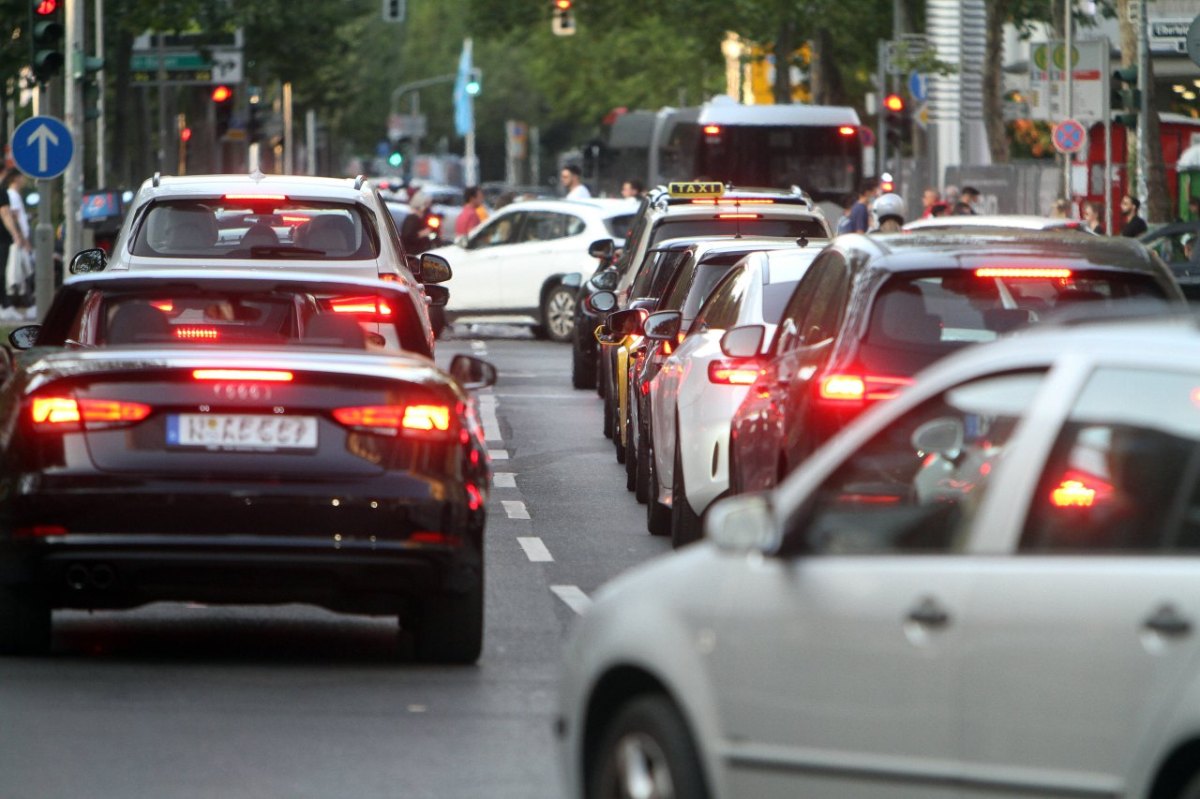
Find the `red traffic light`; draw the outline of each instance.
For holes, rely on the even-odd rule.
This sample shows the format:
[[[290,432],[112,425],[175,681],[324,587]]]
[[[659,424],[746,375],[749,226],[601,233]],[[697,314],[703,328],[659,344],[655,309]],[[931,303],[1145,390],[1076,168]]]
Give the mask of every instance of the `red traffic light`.
[[[574,0],[555,0],[555,7],[562,11],[566,11],[571,9]]]
[[[181,142],[189,142],[192,136],[192,131],[189,127],[185,127],[180,130],[179,134]]]
[[[884,100],[884,106],[886,110],[893,112],[902,112],[905,107],[905,103],[903,97],[898,94],[888,94]]]
[[[227,86],[223,85],[219,85],[213,89],[211,96],[212,101],[216,103],[222,103],[228,101],[232,96],[232,90]]]
[[[38,0],[35,5],[34,10],[34,14],[41,16],[48,16],[56,13],[59,5],[59,0]]]

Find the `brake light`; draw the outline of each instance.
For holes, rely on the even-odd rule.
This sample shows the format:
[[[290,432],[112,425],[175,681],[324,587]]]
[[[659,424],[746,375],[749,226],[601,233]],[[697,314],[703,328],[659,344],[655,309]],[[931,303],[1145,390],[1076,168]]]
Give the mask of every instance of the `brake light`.
[[[180,325],[173,328],[173,333],[176,338],[182,340],[195,340],[216,341],[219,337],[219,332],[216,327],[208,326]]]
[[[426,226],[434,230],[439,229],[442,223],[440,216],[432,215],[426,219]]]
[[[449,430],[450,410],[447,406],[439,405],[414,405],[405,408],[401,424],[404,429],[420,431],[444,431]]]
[[[243,381],[290,382],[295,378],[292,371],[260,369],[195,369],[192,373],[193,379],[198,380]]]
[[[1056,507],[1090,507],[1094,504],[1096,493],[1095,489],[1090,488],[1080,481],[1074,480],[1064,480],[1059,486],[1052,491],[1051,500]]]
[[[850,402],[857,403],[890,399],[898,395],[900,389],[913,383],[912,378],[881,376],[866,376],[851,374],[833,374],[822,378],[819,384],[818,394],[821,399],[836,402]]]
[[[840,126],[838,130],[839,134],[846,137],[855,135],[857,132],[855,128],[851,126]]]
[[[297,226],[305,224],[311,221],[312,217],[305,216],[282,214],[281,217],[282,221],[288,224]]]
[[[30,407],[31,419],[36,430],[46,431],[79,429],[80,424],[90,427],[109,426],[139,422],[151,414],[152,408],[144,403],[97,399],[79,399],[63,396],[42,396],[33,398]]]
[[[256,202],[279,201],[286,201],[288,198],[284,195],[258,194],[225,194],[223,200],[230,201],[243,201]]]
[[[750,213],[723,213],[718,215],[718,219],[727,219],[750,220],[762,218],[760,214]]]
[[[13,534],[14,538],[21,539],[42,538],[67,535],[69,531],[65,526],[57,525],[34,525],[27,527],[19,527],[14,529]]]
[[[752,385],[757,379],[761,373],[761,368],[755,361],[733,360],[716,360],[709,363],[708,368],[708,377],[711,383],[729,385]]]
[[[1072,270],[1068,268],[1011,267],[992,267],[990,268],[977,268],[974,273],[976,277],[985,278],[1019,278],[1066,279],[1072,277]]]
[[[450,431],[451,423],[451,408],[445,405],[404,405],[357,406],[334,409],[333,414],[336,421],[347,427],[394,436],[400,434],[441,438]]]
[[[393,315],[393,310],[385,300],[375,297],[349,297],[335,298],[328,301],[330,310],[336,313],[341,313],[387,317]]]
[[[703,129],[705,134],[708,136],[719,136],[721,132],[721,127],[718,125],[706,125]]]

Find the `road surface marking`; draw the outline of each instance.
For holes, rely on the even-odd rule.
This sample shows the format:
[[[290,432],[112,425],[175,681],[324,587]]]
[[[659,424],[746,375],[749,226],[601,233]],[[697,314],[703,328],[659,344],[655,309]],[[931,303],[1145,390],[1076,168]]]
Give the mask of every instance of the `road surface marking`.
[[[516,488],[515,477],[515,473],[495,472],[493,475],[493,487],[498,488]]]
[[[527,520],[531,519],[528,511],[523,501],[503,500],[502,504],[509,519],[522,519]]]
[[[495,394],[496,397],[505,398],[530,399],[539,399],[562,400],[574,399],[592,401],[596,399],[595,395],[582,392],[572,393],[539,394],[531,393],[515,393],[509,392]]]
[[[590,605],[592,600],[579,588],[573,585],[551,585],[550,590],[569,607],[578,614],[582,614]]]
[[[502,442],[502,437],[500,433],[500,427],[496,413],[497,400],[494,395],[488,394],[477,397],[479,419],[484,429],[486,441]]]
[[[552,562],[554,559],[541,539],[537,537],[518,537],[517,540],[520,545],[531,562]]]
[[[501,460],[509,460],[509,452],[505,449],[493,449],[489,448],[488,452],[490,459],[494,461]]]

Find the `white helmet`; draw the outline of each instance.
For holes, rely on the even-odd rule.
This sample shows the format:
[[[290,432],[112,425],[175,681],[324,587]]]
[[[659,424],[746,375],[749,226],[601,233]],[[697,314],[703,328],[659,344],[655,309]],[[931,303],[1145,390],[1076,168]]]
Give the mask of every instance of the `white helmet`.
[[[890,217],[897,218],[902,224],[904,221],[905,205],[901,196],[895,193],[888,193],[880,196],[875,200],[872,209],[878,223]]]

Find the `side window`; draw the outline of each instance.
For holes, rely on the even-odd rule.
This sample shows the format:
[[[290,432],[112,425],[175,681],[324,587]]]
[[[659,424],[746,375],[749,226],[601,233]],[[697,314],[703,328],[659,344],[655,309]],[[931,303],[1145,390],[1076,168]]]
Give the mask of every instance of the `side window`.
[[[586,228],[586,223],[582,218],[571,215],[565,215],[564,232],[564,236],[574,236],[583,233]]]
[[[574,217],[551,212],[537,211],[532,211],[525,214],[526,219],[519,240],[523,242],[538,241],[548,241],[566,236],[567,222]]]
[[[845,265],[840,256],[835,254],[830,257],[823,269],[810,301],[806,308],[803,323],[798,326],[803,345],[810,345],[835,337],[845,302],[848,284]]]
[[[987,377],[963,384],[927,401],[898,419],[847,459],[815,493],[809,510],[797,520],[795,530],[789,522],[789,536],[803,535],[809,551],[826,554],[874,554],[958,552],[966,545],[965,534],[997,461],[1001,458],[1021,415],[1029,408],[1043,378],[1042,372],[1024,372]]]
[[[800,344],[800,333],[803,329],[804,320],[814,302],[815,296],[822,283],[822,278],[832,255],[817,258],[801,279],[786,306],[780,321],[772,350],[773,354],[779,354],[794,348]]]
[[[514,241],[522,218],[527,215],[523,213],[513,213],[493,218],[481,225],[471,236],[468,249],[477,249],[508,244]]]
[[[750,276],[744,268],[740,267],[733,270],[719,282],[701,308],[692,329],[700,329],[704,325],[709,329],[728,329],[736,325],[740,307],[745,295]]]
[[[1057,439],[1039,481],[1019,547],[1025,553],[1098,553],[1128,551],[1200,551],[1200,375],[1107,367],[1096,371],[1084,387]]]
[[[680,263],[671,282],[667,288],[665,297],[659,306],[659,310],[681,310],[686,299],[695,276],[696,266],[693,252],[685,250],[685,257]]]

